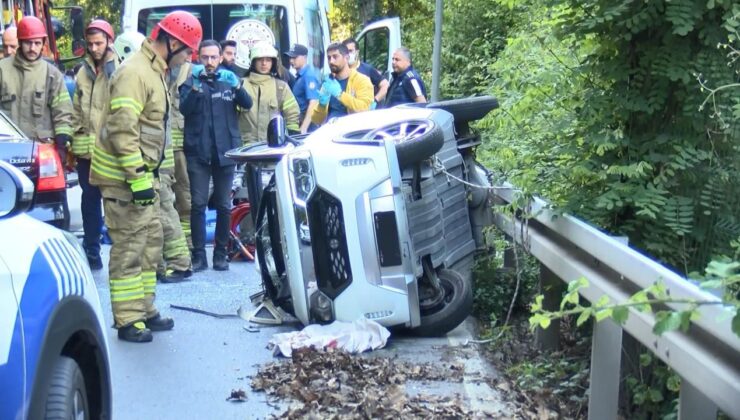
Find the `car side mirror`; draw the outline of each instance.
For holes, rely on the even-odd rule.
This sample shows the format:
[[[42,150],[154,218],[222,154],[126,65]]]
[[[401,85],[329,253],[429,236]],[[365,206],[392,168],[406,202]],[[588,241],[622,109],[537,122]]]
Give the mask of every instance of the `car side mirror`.
[[[0,219],[6,219],[27,211],[31,207],[33,200],[34,186],[31,180],[16,167],[4,161],[0,161]]]
[[[277,115],[272,118],[268,124],[267,129],[267,143],[269,147],[281,147],[285,144],[287,136],[287,131],[284,119],[281,115]]]

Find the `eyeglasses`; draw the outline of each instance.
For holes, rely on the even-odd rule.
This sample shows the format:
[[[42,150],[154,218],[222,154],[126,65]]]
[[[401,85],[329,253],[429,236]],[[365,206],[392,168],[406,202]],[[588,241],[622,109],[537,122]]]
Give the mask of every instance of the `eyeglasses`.
[[[205,61],[216,61],[220,59],[220,55],[200,55],[200,60]]]

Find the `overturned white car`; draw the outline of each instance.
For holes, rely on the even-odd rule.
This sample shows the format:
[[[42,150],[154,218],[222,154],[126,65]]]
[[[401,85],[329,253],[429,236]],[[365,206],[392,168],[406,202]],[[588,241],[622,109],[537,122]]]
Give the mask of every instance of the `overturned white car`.
[[[421,335],[441,335],[456,327],[469,315],[472,307],[471,272],[475,253],[484,247],[482,229],[491,222],[487,173],[475,160],[474,150],[481,138],[469,130],[469,122],[480,119],[497,106],[495,98],[481,97],[435,103],[425,107],[407,106],[356,114],[333,120],[308,136],[284,137],[277,119],[275,135],[267,143],[233,150],[227,156],[250,165],[253,179],[261,179],[257,171],[274,172],[268,184],[252,185],[250,197],[261,196],[256,222],[257,257],[267,298],[306,324],[317,322],[352,321],[365,317],[387,326],[404,326]]]

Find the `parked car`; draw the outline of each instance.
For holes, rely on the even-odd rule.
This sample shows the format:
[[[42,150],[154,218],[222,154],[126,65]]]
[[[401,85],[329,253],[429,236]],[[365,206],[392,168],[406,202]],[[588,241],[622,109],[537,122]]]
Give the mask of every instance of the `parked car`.
[[[67,201],[67,183],[65,178],[64,167],[54,145],[41,142],[30,139],[4,113],[0,111],[0,160],[8,162],[20,169],[34,183],[35,191],[31,209],[27,212],[30,216],[64,230],[69,229],[70,216]]]
[[[332,120],[304,139],[284,137],[280,129],[266,144],[242,147],[229,152],[228,157],[275,174],[267,186],[263,188],[256,223],[257,258],[267,298],[305,323],[347,321],[368,318],[387,326],[404,326],[421,335],[440,335],[452,330],[470,314],[472,307],[471,273],[476,252],[485,248],[482,231],[491,221],[488,172],[475,160],[475,149],[481,138],[468,127],[470,122],[481,118],[497,106],[495,98],[481,97],[360,113]]]
[[[33,183],[17,168],[5,162],[0,162],[0,240],[0,419],[111,419],[111,381],[106,328],[96,287],[83,250],[74,236],[28,216],[25,212],[33,203]]]

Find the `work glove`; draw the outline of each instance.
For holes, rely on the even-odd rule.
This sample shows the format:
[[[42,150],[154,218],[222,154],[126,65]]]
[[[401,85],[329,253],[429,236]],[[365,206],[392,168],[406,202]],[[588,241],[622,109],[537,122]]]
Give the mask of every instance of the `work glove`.
[[[224,69],[220,69],[216,72],[217,80],[220,82],[224,82],[229,84],[232,88],[236,88],[240,85],[240,80],[236,74],[230,70]]]
[[[193,87],[197,90],[201,90],[202,86],[202,81],[201,83],[200,78],[201,74],[205,73],[205,66],[203,65],[193,65],[192,68],[192,73]]]
[[[68,144],[70,144],[72,140],[71,136],[64,134],[58,134],[55,138],[55,146],[56,150],[59,155],[62,165],[66,165],[67,159],[67,150]]]
[[[336,79],[330,78],[323,82],[321,90],[334,97],[338,97],[342,94],[342,89],[340,83]]]
[[[129,181],[131,190],[133,194],[133,202],[137,205],[144,206],[153,205],[155,200],[155,192],[153,188],[152,177],[148,174],[143,177],[132,181]]]

